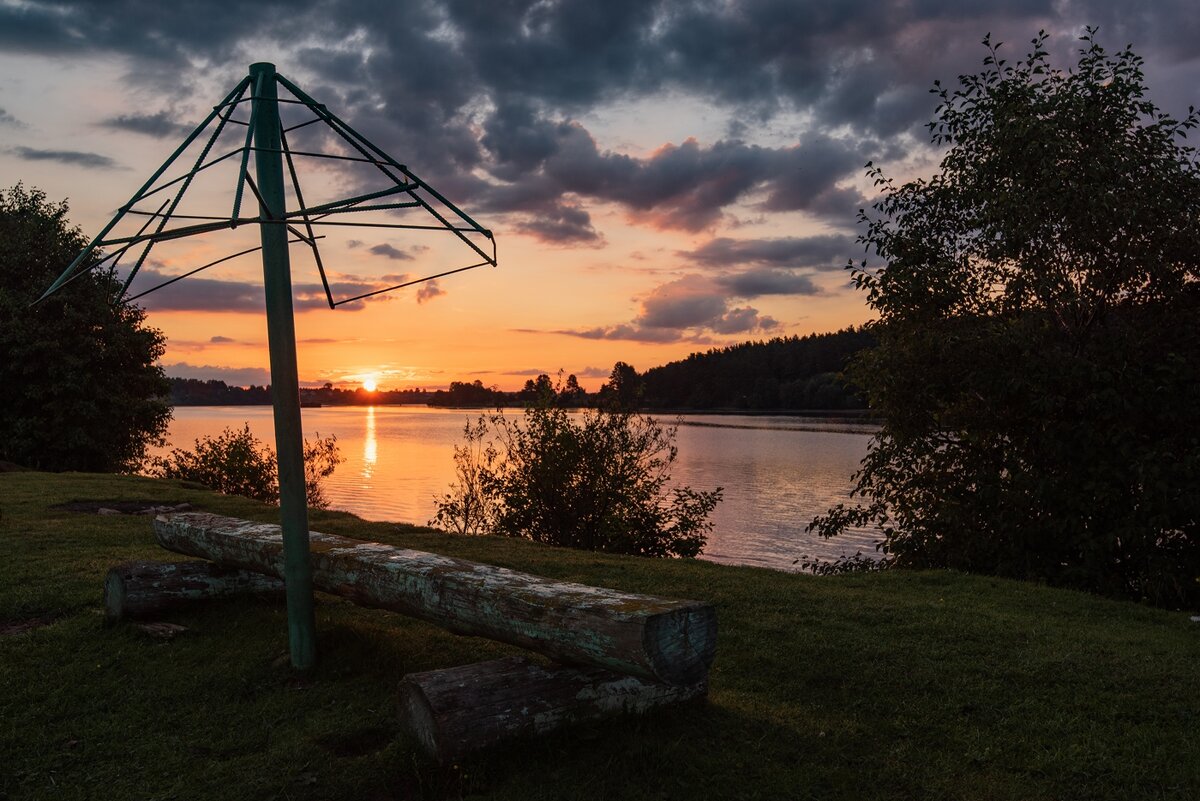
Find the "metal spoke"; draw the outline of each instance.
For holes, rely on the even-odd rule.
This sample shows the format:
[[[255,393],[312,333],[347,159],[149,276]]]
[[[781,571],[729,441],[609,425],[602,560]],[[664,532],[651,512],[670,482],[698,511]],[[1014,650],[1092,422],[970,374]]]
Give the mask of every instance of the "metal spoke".
[[[335,308],[331,290],[315,238],[308,212],[305,208],[305,204],[291,152],[286,137],[286,131],[281,129],[280,134],[281,146],[294,191],[301,210],[300,214],[304,221],[315,261],[330,310]],[[289,225],[289,230],[294,230]]]

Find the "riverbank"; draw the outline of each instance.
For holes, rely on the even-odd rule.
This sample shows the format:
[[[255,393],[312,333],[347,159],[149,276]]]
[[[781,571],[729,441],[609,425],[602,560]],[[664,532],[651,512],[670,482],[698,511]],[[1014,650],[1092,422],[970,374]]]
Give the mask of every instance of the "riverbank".
[[[284,610],[270,601],[209,603],[168,617],[188,630],[168,643],[129,627],[101,628],[100,589],[105,569],[126,559],[173,559],[154,545],[147,517],[93,515],[53,508],[68,501],[150,500],[269,521],[276,512],[254,502],[147,478],[74,474],[0,473],[0,631],[25,630],[0,637],[0,798],[428,798],[907,799],[1188,799],[1200,796],[1200,742],[1192,735],[1200,715],[1200,628],[1184,615],[1014,582],[938,572],[894,572],[821,578],[693,561],[660,561],[576,552],[511,540],[453,537],[413,526],[367,522],[344,513],[313,512],[314,529],[456,555],[545,575],[632,591],[709,600],[718,606],[720,633],[708,702],[642,719],[587,726],[441,768],[424,761],[396,726],[395,691],[400,675],[506,655],[510,649],[321,595],[318,606],[320,665],[311,679],[298,680],[287,670]]]

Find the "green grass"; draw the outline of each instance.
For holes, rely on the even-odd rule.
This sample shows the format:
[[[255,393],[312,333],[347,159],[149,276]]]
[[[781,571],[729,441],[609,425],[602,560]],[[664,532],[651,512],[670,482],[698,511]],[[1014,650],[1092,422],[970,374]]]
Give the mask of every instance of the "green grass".
[[[313,528],[472,558],[554,577],[635,591],[710,600],[719,608],[719,646],[707,702],[634,719],[582,726],[561,735],[521,742],[442,768],[424,759],[396,722],[395,689],[401,675],[512,654],[504,647],[321,595],[318,606],[320,664],[313,677],[297,680],[287,668],[283,609],[269,601],[212,602],[167,617],[189,630],[171,642],[156,641],[130,626],[101,627],[102,576],[112,564],[136,558],[176,558],[155,547],[148,517],[105,517],[50,509],[56,503],[89,499],[190,501],[206,511],[271,521],[273,510],[253,502],[144,478],[74,474],[0,473],[0,623],[49,614],[54,624],[0,639],[0,799],[395,799],[457,797],[546,799],[1195,799],[1200,792],[1200,628],[1188,616],[1027,584],[940,572],[900,572],[820,578],[697,562],[645,560],[553,549],[521,541],[452,537],[409,526],[366,522],[342,513],[313,513]]]

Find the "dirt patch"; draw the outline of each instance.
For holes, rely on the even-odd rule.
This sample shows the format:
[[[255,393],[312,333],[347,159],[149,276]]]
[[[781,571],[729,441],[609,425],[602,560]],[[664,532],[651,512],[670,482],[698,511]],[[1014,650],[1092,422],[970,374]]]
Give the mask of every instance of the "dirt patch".
[[[167,513],[193,511],[195,507],[188,502],[151,500],[88,500],[84,501],[73,501],[55,505],[49,508],[75,512],[105,515],[154,515]]]
[[[17,635],[35,629],[47,626],[57,621],[58,616],[54,614],[47,614],[23,619],[4,621],[0,621],[0,637]]]

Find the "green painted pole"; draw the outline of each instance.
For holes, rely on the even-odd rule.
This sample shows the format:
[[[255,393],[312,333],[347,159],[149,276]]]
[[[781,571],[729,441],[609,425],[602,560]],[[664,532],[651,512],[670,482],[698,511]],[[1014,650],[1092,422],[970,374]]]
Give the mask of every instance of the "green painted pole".
[[[303,444],[287,230],[285,225],[264,223],[260,225],[278,470],[291,665],[298,670],[308,670],[315,664],[315,624],[303,454]],[[260,214],[262,219],[284,220],[285,212],[284,182],[275,65],[268,63],[257,63],[250,66],[251,85],[257,88],[253,101],[255,165],[261,199]]]

